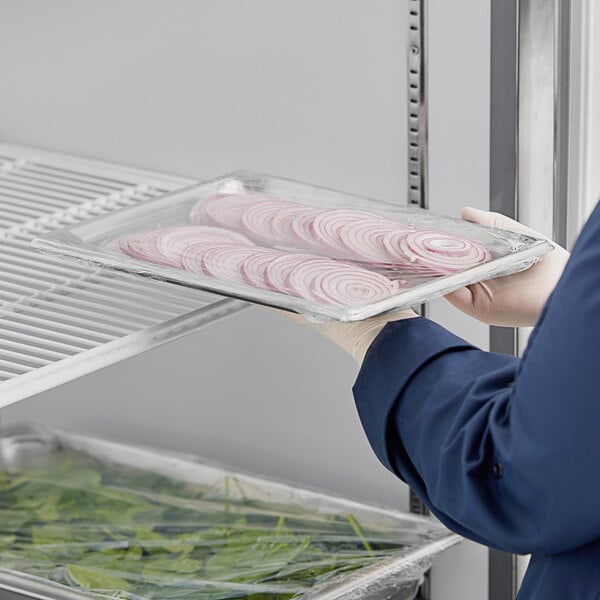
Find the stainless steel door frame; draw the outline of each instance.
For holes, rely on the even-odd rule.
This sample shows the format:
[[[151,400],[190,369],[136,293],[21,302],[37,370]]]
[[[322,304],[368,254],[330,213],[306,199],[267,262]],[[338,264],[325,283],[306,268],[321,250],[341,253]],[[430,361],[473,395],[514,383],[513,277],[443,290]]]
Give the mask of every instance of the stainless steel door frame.
[[[490,46],[491,92],[490,117],[490,209],[522,221],[564,245],[567,241],[569,147],[569,123],[570,0],[491,0]],[[409,132],[408,203],[427,207],[428,112],[427,107],[427,0],[409,0],[409,105],[408,128]],[[489,553],[489,571],[488,600],[515,600],[518,587],[517,556],[492,549]],[[511,328],[490,327],[490,351],[517,355],[527,336],[525,331],[519,340],[519,330]],[[423,513],[423,506],[411,491],[411,510]]]
[[[520,220],[551,237],[566,246],[568,205],[568,176],[570,21],[570,0],[492,0],[491,28],[490,209]],[[495,550],[489,550],[489,600],[515,600],[518,586],[516,556]],[[490,350],[518,355],[520,344],[518,329],[490,327]]]
[[[408,93],[407,137],[408,141],[408,158],[407,197],[409,205],[428,208],[428,145],[427,60],[428,49],[427,40],[427,0],[408,0],[408,25],[409,29],[407,53]],[[409,508],[412,513],[423,515],[429,514],[428,509],[410,488],[409,493]],[[419,589],[416,600],[431,600],[431,585],[430,572],[428,571],[422,584]],[[421,314],[425,315],[425,305],[421,305]]]

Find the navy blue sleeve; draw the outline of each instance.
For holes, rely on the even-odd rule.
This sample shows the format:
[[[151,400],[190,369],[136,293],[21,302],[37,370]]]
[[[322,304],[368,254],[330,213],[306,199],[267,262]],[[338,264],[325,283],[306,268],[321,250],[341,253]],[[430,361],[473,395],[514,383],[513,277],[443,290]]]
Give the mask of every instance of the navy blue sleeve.
[[[370,443],[382,463],[412,486],[436,516],[452,529],[474,540],[517,553],[558,553],[583,546],[600,538],[600,469],[598,465],[600,447],[600,207],[596,209],[580,237],[561,280],[545,308],[522,360],[479,350],[422,317],[388,324],[369,349],[353,390],[357,407]]]

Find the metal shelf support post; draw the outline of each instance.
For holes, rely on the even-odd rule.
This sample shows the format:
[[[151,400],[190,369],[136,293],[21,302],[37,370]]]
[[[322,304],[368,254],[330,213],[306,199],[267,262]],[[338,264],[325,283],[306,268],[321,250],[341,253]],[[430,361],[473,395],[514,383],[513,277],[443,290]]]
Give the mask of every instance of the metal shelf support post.
[[[564,245],[566,241],[568,146],[569,53],[570,39],[570,0],[492,0],[491,6],[490,205],[490,209],[522,221]],[[489,550],[489,600],[515,600],[518,586],[517,560],[516,556],[495,550]],[[510,328],[490,327],[490,347],[491,351],[517,355],[520,349],[519,330]]]

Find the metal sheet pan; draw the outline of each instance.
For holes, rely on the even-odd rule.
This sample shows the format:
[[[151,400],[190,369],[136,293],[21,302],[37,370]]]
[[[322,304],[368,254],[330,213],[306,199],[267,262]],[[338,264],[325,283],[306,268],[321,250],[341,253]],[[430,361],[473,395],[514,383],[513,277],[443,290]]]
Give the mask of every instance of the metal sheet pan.
[[[226,478],[234,477],[243,484],[246,493],[252,494],[252,500],[286,503],[312,512],[330,514],[352,514],[365,526],[387,527],[393,530],[406,545],[391,557],[368,567],[337,578],[323,586],[302,594],[302,600],[332,600],[385,599],[408,600],[414,598],[421,580],[436,554],[458,543],[461,539],[432,519],[372,506],[248,474],[236,472],[224,466],[200,460],[196,457],[131,446],[37,425],[25,424],[6,429],[0,438],[0,465],[4,471],[18,471],[34,461],[65,449],[76,451],[103,463],[133,468],[167,476],[173,480],[214,486]],[[0,589],[17,593],[27,598],[82,600],[91,597],[81,589],[77,590],[20,572],[0,569]]]
[[[362,320],[381,313],[423,303],[477,281],[509,274],[528,268],[553,247],[548,241],[523,234],[485,227],[413,207],[392,204],[286,179],[250,172],[238,172],[168,194],[140,205],[49,232],[31,242],[37,248],[79,260],[189,287],[198,288],[319,318],[347,321]],[[282,237],[270,230],[272,219],[258,219],[262,226],[246,221],[234,224],[206,208],[217,202],[227,202],[236,215],[249,202],[253,209],[271,206],[271,215],[285,215],[292,208],[294,224],[286,222]],[[127,240],[150,235],[178,235],[182,232],[191,237],[183,249],[178,245],[168,250],[175,255],[168,260],[132,255]],[[254,269],[239,261],[239,251],[249,260],[265,251],[276,252],[269,265],[248,278],[241,272]],[[208,240],[201,237],[216,227],[219,232],[242,237],[242,242]],[[363,254],[365,236],[377,247]],[[344,224],[354,223],[341,240],[338,230]],[[386,245],[384,228],[395,242]],[[429,264],[434,254],[440,262],[435,268]],[[238,258],[225,259],[223,249],[228,257],[232,249]],[[211,254],[211,267],[207,268],[207,248]],[[396,256],[396,242],[405,249]],[[476,261],[470,254],[471,249],[479,257]],[[187,260],[187,252],[192,252],[194,259]],[[197,225],[202,225],[205,233],[199,233]],[[369,223],[377,222],[374,231]]]

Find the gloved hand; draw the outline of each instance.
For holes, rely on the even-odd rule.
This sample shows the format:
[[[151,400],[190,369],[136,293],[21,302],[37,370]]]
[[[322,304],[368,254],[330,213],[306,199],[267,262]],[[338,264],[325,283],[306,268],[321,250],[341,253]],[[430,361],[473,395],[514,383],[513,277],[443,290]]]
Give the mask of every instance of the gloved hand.
[[[289,319],[314,331],[323,337],[331,341],[352,356],[360,366],[368,349],[387,322],[417,317],[416,313],[408,309],[377,316],[363,321],[346,323],[334,321],[329,321],[322,323],[315,323],[300,315],[277,309],[271,309]]]
[[[555,245],[555,249],[542,257],[540,261],[527,270],[512,275],[501,277],[470,285],[445,296],[449,301],[463,312],[487,324],[503,326],[530,326],[534,325],[545,303],[559,280],[570,254],[562,247]],[[501,214],[466,207],[461,213],[463,219],[486,226],[520,232],[539,237],[544,237],[531,229]]]

